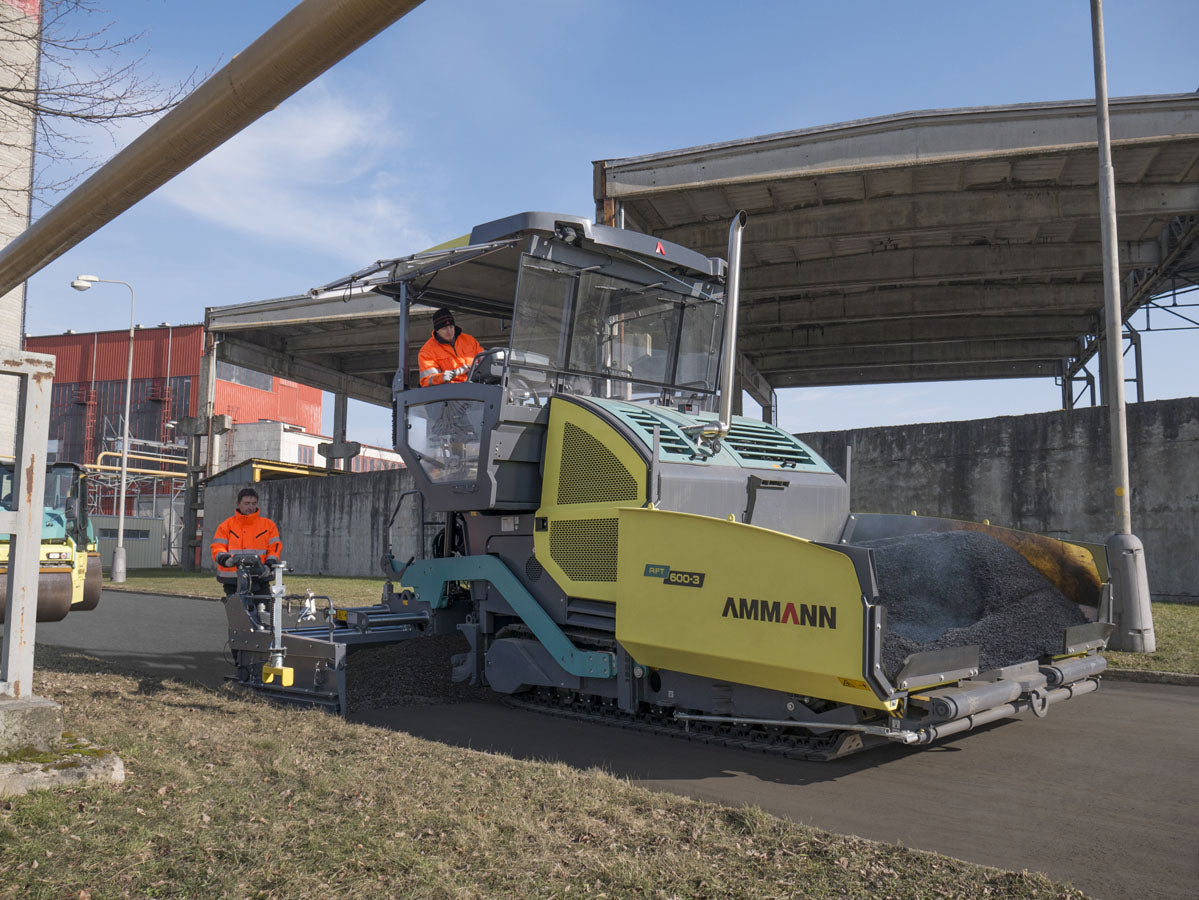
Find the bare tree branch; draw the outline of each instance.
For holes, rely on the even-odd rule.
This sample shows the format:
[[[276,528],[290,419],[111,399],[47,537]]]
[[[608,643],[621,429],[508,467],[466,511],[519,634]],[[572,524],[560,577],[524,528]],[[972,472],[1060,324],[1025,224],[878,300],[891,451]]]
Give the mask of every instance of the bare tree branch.
[[[147,53],[143,52],[130,59],[129,53],[144,42],[145,33],[119,35],[95,0],[44,0],[40,23],[23,12],[20,4],[0,3],[0,208],[24,215],[29,199],[25,190],[4,179],[28,164],[28,136],[31,116],[35,120],[34,201],[48,207],[53,196],[68,189],[101,163],[94,149],[97,128],[103,130],[115,147],[117,129],[126,120],[154,118],[171,109],[199,83],[196,70],[182,81],[166,84],[146,72]]]

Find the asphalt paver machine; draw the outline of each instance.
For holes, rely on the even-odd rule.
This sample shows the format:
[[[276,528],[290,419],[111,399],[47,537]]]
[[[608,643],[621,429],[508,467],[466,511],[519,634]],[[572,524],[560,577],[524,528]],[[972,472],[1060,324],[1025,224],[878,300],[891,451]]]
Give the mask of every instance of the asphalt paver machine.
[[[1099,621],[1107,575],[1102,549],[973,523],[850,513],[848,484],[806,444],[769,423],[731,415],[742,214],[730,225],[729,263],[650,236],[549,213],[526,213],[476,227],[466,245],[387,261],[326,286],[325,290],[366,287],[400,304],[399,369],[394,382],[395,440],[427,511],[445,522],[434,551],[403,563],[388,556],[384,594],[375,607],[328,610],[326,619],[281,628],[278,586],[273,611],[244,592],[226,603],[237,681],[282,700],[346,711],[346,660],[351,650],[431,635],[461,633],[466,649],[454,660],[453,679],[483,684],[519,703],[572,717],[593,718],[823,760],[885,742],[923,744],[1025,710],[1044,716],[1051,705],[1097,688],[1109,625]],[[477,357],[466,382],[417,388],[412,338],[425,339],[432,307],[501,320],[507,340]]]

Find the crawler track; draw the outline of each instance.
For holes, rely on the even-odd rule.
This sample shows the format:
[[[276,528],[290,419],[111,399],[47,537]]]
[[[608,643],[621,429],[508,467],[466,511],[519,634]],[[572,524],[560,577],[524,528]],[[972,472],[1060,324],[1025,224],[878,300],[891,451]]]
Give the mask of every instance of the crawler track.
[[[681,721],[673,718],[673,712],[654,708],[637,715],[628,714],[608,699],[549,688],[538,688],[528,692],[502,698],[505,705],[578,721],[595,722],[640,732],[797,759],[827,761],[887,742],[864,735],[832,731],[818,736],[798,729],[787,731],[754,726]]]

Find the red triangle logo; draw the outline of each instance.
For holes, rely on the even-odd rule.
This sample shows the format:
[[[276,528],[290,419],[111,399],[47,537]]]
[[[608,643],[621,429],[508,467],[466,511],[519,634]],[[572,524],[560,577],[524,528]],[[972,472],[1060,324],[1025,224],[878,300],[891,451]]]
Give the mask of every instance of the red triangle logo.
[[[665,255],[665,251],[661,240],[657,241],[655,252],[661,255]]]

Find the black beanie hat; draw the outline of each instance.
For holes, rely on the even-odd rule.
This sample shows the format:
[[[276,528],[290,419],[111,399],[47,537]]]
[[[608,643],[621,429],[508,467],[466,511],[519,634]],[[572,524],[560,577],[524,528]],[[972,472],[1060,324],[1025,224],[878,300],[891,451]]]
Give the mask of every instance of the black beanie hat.
[[[449,309],[443,307],[435,311],[433,318],[433,330],[435,331],[445,326],[455,324],[454,316]]]

